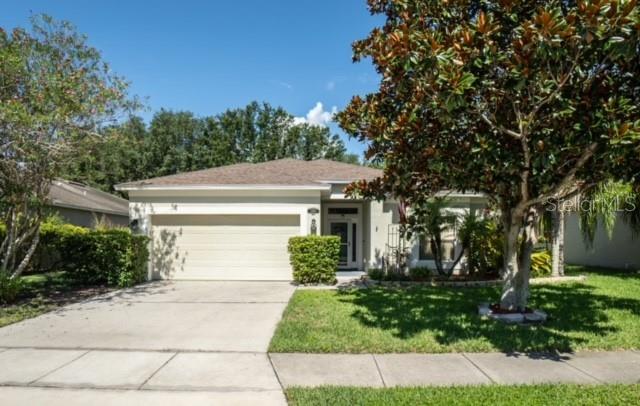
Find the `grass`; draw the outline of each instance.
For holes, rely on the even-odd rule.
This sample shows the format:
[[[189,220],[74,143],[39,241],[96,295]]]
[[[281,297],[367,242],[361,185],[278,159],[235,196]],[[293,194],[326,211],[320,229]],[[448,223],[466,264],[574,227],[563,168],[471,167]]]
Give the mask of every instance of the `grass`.
[[[438,388],[434,387],[414,388],[392,388],[380,389],[343,387],[293,388],[285,390],[290,405],[346,405],[350,406],[365,405],[466,405],[591,405],[628,405],[640,403],[640,385],[607,385],[591,386],[569,385],[537,385],[533,386],[490,386]]]
[[[293,295],[270,345],[270,352],[367,353],[412,352],[434,353],[451,352],[614,350],[640,348],[640,273],[572,267],[568,271],[573,274],[583,273],[587,275],[586,283],[578,282],[532,286],[531,304],[548,312],[550,318],[545,324],[537,326],[514,326],[479,318],[476,307],[479,302],[496,301],[499,297],[499,288],[444,288],[440,287],[384,288],[342,291],[300,290]]]
[[[102,287],[81,287],[71,282],[66,276],[64,272],[50,272],[48,273],[23,276],[24,288],[18,300],[12,304],[0,306],[0,327],[4,326],[37,316],[50,311],[56,308],[88,297],[108,290]]]

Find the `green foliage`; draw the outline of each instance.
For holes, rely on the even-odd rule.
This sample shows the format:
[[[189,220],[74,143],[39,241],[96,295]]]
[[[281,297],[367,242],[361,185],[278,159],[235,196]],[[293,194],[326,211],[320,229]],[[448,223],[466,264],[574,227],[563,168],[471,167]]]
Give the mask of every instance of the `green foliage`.
[[[146,266],[149,254],[147,246],[148,239],[144,236],[132,235],[128,229],[88,229],[67,224],[44,223],[41,229],[41,241],[39,250],[48,254],[50,258],[56,260],[56,269],[65,271],[68,277],[78,283],[87,285],[102,284],[121,287],[131,286],[146,280],[147,270]]]
[[[621,218],[627,222],[636,233],[640,233],[640,223],[636,223],[632,220],[640,214],[640,207],[635,204],[640,201],[640,195],[635,192],[630,184],[626,183],[610,181],[606,181],[597,185],[596,187],[590,190],[581,198],[578,212],[580,217],[580,227],[583,237],[584,242],[589,246],[593,244],[598,224],[602,224],[609,238],[612,238],[615,225],[620,213],[622,214]]]
[[[482,217],[470,212],[464,216],[458,235],[460,239],[467,248],[467,266],[469,274],[474,274],[478,273],[482,275],[493,273],[498,273],[502,266],[503,258],[504,235],[501,227],[496,218],[490,216]]]
[[[332,284],[336,282],[336,273],[338,265],[340,253],[340,241],[339,237],[333,236],[301,236],[290,238],[288,246],[293,273],[294,280],[299,283],[317,283]]]
[[[610,269],[594,269],[568,266],[567,275],[586,274],[586,280],[580,283],[576,282],[537,284],[531,286],[532,293],[530,307],[544,310],[551,316],[544,325],[525,327],[488,322],[476,313],[478,303],[497,300],[500,296],[500,288],[465,288],[421,286],[401,287],[378,287],[338,291],[298,290],[292,297],[270,344],[269,352],[346,353],[429,353],[470,352],[516,352],[557,351],[562,352],[636,349],[640,347],[640,274],[635,271],[623,272]]]
[[[384,280],[385,276],[385,271],[381,268],[370,268],[367,270],[367,274],[370,279],[380,281]]]
[[[396,269],[387,269],[387,270],[380,268],[370,268],[367,272],[370,279],[380,281],[397,282],[406,281],[410,281],[411,279],[410,275],[407,275],[404,271]]]
[[[446,212],[446,208],[450,205],[450,200],[444,197],[435,197],[424,200],[415,200],[411,208],[411,212],[405,227],[407,237],[410,238],[414,235],[420,235],[429,240],[430,247],[434,255],[434,260],[438,274],[441,276],[450,277],[461,258],[464,250],[459,252],[457,256],[447,268],[444,267],[443,260],[443,253],[442,234],[448,229],[455,228],[458,222],[458,216]]]
[[[546,384],[544,385],[523,385],[519,386],[491,385],[440,387],[410,387],[372,388],[329,386],[314,388],[295,387],[286,389],[285,393],[290,406],[307,406],[316,405],[348,406],[425,405],[443,405],[454,404],[458,406],[493,405],[566,405],[599,406],[604,404],[615,405],[637,404],[640,385],[636,384],[579,385],[573,384]]]
[[[433,274],[432,270],[426,267],[414,267],[409,269],[409,276],[411,280],[417,281],[421,281],[429,279]]]
[[[531,273],[532,277],[546,277],[551,275],[552,271],[552,258],[550,252],[546,250],[543,251],[535,252],[531,255]]]
[[[14,302],[17,298],[21,292],[24,286],[20,278],[11,278],[8,274],[0,272],[0,303],[4,304]]]
[[[43,218],[51,181],[61,176],[63,164],[79,155],[78,145],[83,139],[99,136],[99,130],[116,118],[137,108],[140,104],[127,96],[128,83],[121,77],[114,75],[108,64],[103,61],[99,51],[88,44],[86,37],[78,33],[70,23],[57,21],[46,15],[33,15],[30,28],[15,27],[11,30],[0,29],[0,76],[2,83],[0,87],[0,221],[5,224],[8,230],[0,244],[0,271],[15,278],[25,271],[38,244],[38,230]]]
[[[394,197],[412,207],[444,189],[483,193],[495,203],[509,229],[505,230],[505,255],[512,265],[505,269],[506,286],[501,304],[506,307],[526,307],[526,285],[520,282],[529,276],[529,269],[521,269],[513,262],[518,255],[527,255],[531,241],[519,245],[517,239],[536,208],[550,200],[562,198],[605,180],[624,181],[640,186],[640,64],[638,60],[640,45],[640,8],[635,0],[606,0],[590,2],[545,1],[447,1],[409,0],[401,1],[369,1],[369,11],[384,18],[383,26],[374,28],[367,38],[354,43],[354,60],[371,59],[381,77],[379,90],[364,97],[356,96],[337,118],[344,131],[367,144],[366,159],[385,161],[384,175],[377,179],[352,185],[347,192],[366,198]],[[526,239],[532,240],[534,233],[524,233]]]

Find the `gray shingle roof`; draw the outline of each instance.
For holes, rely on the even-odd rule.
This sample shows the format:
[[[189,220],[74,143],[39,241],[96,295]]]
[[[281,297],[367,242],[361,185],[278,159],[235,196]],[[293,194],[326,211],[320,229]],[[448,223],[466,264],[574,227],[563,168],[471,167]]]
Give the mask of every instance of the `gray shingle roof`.
[[[381,176],[382,171],[373,168],[321,159],[312,161],[306,161],[291,159],[283,159],[256,164],[244,163],[185,173],[120,184],[115,187],[119,189],[124,189],[151,186],[186,186],[205,185],[209,186],[222,185],[262,185],[289,186],[318,185],[327,181],[348,182],[364,179],[368,180]]]
[[[124,215],[122,216],[128,216],[128,208],[129,202],[127,200],[79,183],[60,179],[57,179],[52,182],[49,193],[49,202],[50,206],[68,207],[95,212]]]

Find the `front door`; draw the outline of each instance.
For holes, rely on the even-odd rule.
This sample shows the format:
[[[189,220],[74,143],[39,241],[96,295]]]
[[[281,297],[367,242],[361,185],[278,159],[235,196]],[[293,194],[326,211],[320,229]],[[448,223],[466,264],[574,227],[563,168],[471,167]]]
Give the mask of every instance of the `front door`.
[[[357,255],[355,242],[357,237],[357,224],[355,221],[345,220],[339,221],[329,221],[329,235],[339,236],[341,243],[340,248],[339,268],[353,268],[357,267]]]

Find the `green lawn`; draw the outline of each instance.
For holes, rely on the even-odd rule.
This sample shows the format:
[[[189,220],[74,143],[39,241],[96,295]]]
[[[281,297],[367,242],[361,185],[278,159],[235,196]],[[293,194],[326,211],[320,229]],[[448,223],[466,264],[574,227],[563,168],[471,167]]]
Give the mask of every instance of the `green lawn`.
[[[481,319],[477,314],[476,304],[487,301],[496,301],[499,297],[499,288],[454,288],[422,287],[402,289],[394,288],[380,288],[344,291],[300,290],[295,293],[287,308],[270,345],[270,352],[339,352],[352,353],[423,352],[427,353],[558,350],[563,351],[590,350],[640,349],[640,273],[570,267],[570,274],[587,274],[587,282],[532,286],[531,304],[548,312],[550,318],[544,325],[522,327]]]
[[[290,405],[330,405],[334,406],[345,405],[351,406],[364,405],[508,405],[625,405],[640,404],[640,385],[611,385],[589,386],[567,385],[538,385],[534,386],[491,386],[436,388],[395,388],[381,389],[334,387],[308,388],[294,388],[286,390],[286,395]]]
[[[0,305],[0,327],[2,327],[25,319],[35,317],[41,314],[52,310],[60,306],[106,291],[107,289],[100,287],[82,287],[75,285],[65,277],[64,272],[51,272],[49,273],[23,276],[22,279],[25,285],[25,289],[21,292],[19,300],[15,303],[8,305]]]

